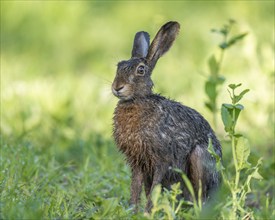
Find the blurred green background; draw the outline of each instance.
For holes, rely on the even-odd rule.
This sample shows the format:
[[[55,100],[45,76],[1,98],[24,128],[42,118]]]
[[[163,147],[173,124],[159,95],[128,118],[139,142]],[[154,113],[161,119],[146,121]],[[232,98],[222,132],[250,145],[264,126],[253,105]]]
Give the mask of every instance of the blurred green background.
[[[274,145],[274,1],[1,1],[1,149],[5,145],[5,157],[16,163],[17,159],[24,160],[19,146],[31,146],[28,151],[35,152],[31,157],[31,161],[38,166],[45,163],[46,171],[50,166],[49,162],[53,158],[61,164],[71,162],[79,166],[84,162],[84,170],[89,170],[91,181],[102,175],[101,170],[120,172],[121,176],[113,177],[110,181],[120,194],[124,193],[127,198],[129,178],[125,176],[125,166],[121,155],[117,152],[112,139],[112,116],[117,100],[112,94],[110,89],[118,61],[130,58],[131,48],[135,33],[141,30],[148,31],[152,39],[162,24],[171,20],[178,21],[181,25],[180,34],[169,52],[159,60],[152,77],[155,84],[155,91],[179,101],[198,110],[212,123],[212,116],[204,105],[206,98],[204,91],[204,84],[208,76],[207,60],[212,53],[217,54],[221,37],[209,31],[213,28],[219,28],[231,18],[237,21],[232,33],[249,32],[248,36],[226,52],[221,72],[227,80],[220,90],[219,105],[229,101],[227,85],[231,83],[242,83],[244,88],[251,89],[243,101],[245,108],[237,128],[249,138],[252,150],[257,157],[262,157],[271,164]],[[221,140],[226,139],[221,120],[219,120],[216,132]],[[1,163],[11,168],[11,162],[2,158]],[[2,173],[1,179],[9,185],[6,174]],[[29,177],[33,175],[31,170],[25,177],[27,182]],[[121,178],[125,178],[125,189],[121,184]],[[104,195],[104,191],[97,190],[97,194]],[[22,169],[18,164],[13,170]],[[89,188],[97,189],[94,184]],[[14,207],[14,213],[20,213]],[[266,177],[270,174],[266,169]]]
[[[211,115],[204,106],[205,99],[204,86],[208,70],[206,65],[208,57],[217,51],[217,44],[221,41],[220,36],[211,33],[210,29],[220,27],[232,18],[238,22],[232,32],[250,32],[245,39],[226,53],[222,71],[227,80],[221,91],[220,103],[228,101],[226,86],[231,83],[243,83],[243,87],[251,90],[245,100],[246,109],[239,128],[250,137],[252,143],[263,148],[271,147],[272,141],[274,117],[272,117],[274,96],[273,86],[274,68],[274,1],[129,1],[1,1],[1,8],[1,128],[1,132],[5,137],[32,136],[42,145],[48,145],[57,133],[63,133],[64,138],[73,138],[77,136],[86,139],[92,132],[111,138],[112,122],[112,113],[117,101],[111,94],[110,87],[115,74],[117,61],[129,58],[134,35],[137,31],[144,30],[149,32],[152,39],[160,26],[171,19],[181,23],[181,32],[173,47],[159,62],[154,72],[155,91],[184,103],[198,110],[211,122]],[[221,122],[216,133],[223,135]]]

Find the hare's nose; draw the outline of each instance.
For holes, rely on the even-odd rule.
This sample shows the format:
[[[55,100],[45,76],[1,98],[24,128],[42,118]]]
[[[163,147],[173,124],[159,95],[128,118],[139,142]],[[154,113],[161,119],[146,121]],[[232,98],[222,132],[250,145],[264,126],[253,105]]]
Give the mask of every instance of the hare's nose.
[[[124,87],[124,85],[120,85],[122,86],[119,86],[115,88],[114,88],[116,92],[117,92],[121,91]]]

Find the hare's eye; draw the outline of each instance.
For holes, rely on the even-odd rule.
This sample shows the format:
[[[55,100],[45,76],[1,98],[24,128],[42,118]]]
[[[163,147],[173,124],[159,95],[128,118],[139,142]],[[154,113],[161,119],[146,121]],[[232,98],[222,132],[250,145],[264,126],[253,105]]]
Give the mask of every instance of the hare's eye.
[[[145,71],[145,66],[141,65],[137,68],[137,73],[140,75],[144,75]]]

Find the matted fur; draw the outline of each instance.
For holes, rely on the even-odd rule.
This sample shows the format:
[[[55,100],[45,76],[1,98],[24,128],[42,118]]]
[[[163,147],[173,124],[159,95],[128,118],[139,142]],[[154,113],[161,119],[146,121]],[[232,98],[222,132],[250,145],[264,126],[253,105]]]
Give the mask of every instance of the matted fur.
[[[151,45],[149,45],[149,34],[145,32],[138,32],[135,38],[132,53],[133,57],[127,61],[123,61],[118,64],[117,73],[112,86],[113,93],[120,99],[114,113],[114,128],[113,133],[115,141],[119,150],[125,154],[128,163],[132,171],[131,198],[131,203],[137,206],[139,201],[143,185],[148,199],[146,210],[150,211],[152,205],[150,199],[150,195],[155,185],[159,184],[169,189],[172,183],[180,182],[184,193],[183,194],[188,200],[189,195],[186,189],[179,173],[175,172],[173,168],[178,168],[187,174],[194,188],[196,194],[198,193],[200,180],[202,184],[202,194],[204,199],[209,198],[209,193],[219,185],[220,181],[219,174],[216,169],[215,160],[209,153],[207,149],[209,137],[212,141],[214,149],[221,158],[222,156],[220,144],[209,124],[198,112],[193,109],[159,95],[152,92],[153,83],[151,79],[151,74],[154,67],[159,58],[171,47],[179,31],[180,25],[176,22],[167,22],[158,32]],[[143,53],[149,48],[147,55]]]

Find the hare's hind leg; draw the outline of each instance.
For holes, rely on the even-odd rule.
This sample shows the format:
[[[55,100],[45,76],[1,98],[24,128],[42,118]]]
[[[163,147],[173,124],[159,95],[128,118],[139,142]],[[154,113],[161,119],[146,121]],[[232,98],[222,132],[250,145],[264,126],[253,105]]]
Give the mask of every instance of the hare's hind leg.
[[[146,212],[150,213],[151,209],[153,205],[151,200],[151,196],[155,186],[161,183],[169,167],[169,165],[165,163],[163,164],[159,164],[154,167],[155,168],[154,170],[153,177],[152,179],[148,179],[146,180],[150,182],[146,182],[150,184],[146,186],[150,186],[150,191],[149,188],[145,188],[146,193],[148,200],[147,198],[147,203],[145,209]],[[151,187],[150,185],[151,183]]]
[[[207,150],[206,148],[202,148],[201,146],[196,146],[196,147],[192,152],[189,158],[189,164],[187,173],[190,180],[193,186],[196,197],[198,197],[198,193],[201,186],[202,198],[204,200],[208,199],[209,193],[212,189],[217,187],[218,183],[218,176],[215,165],[215,160],[211,156]]]
[[[202,150],[200,147],[196,147],[192,152],[189,158],[189,162],[188,171],[187,173],[190,180],[193,186],[196,197],[198,196],[198,192],[201,184],[202,190],[202,194],[203,198],[205,195],[205,191],[206,191],[205,187],[204,170],[202,154],[203,154]]]
[[[152,179],[150,175],[151,174],[145,173],[143,174],[144,184],[145,194],[147,199],[149,199],[151,187],[152,185]]]

